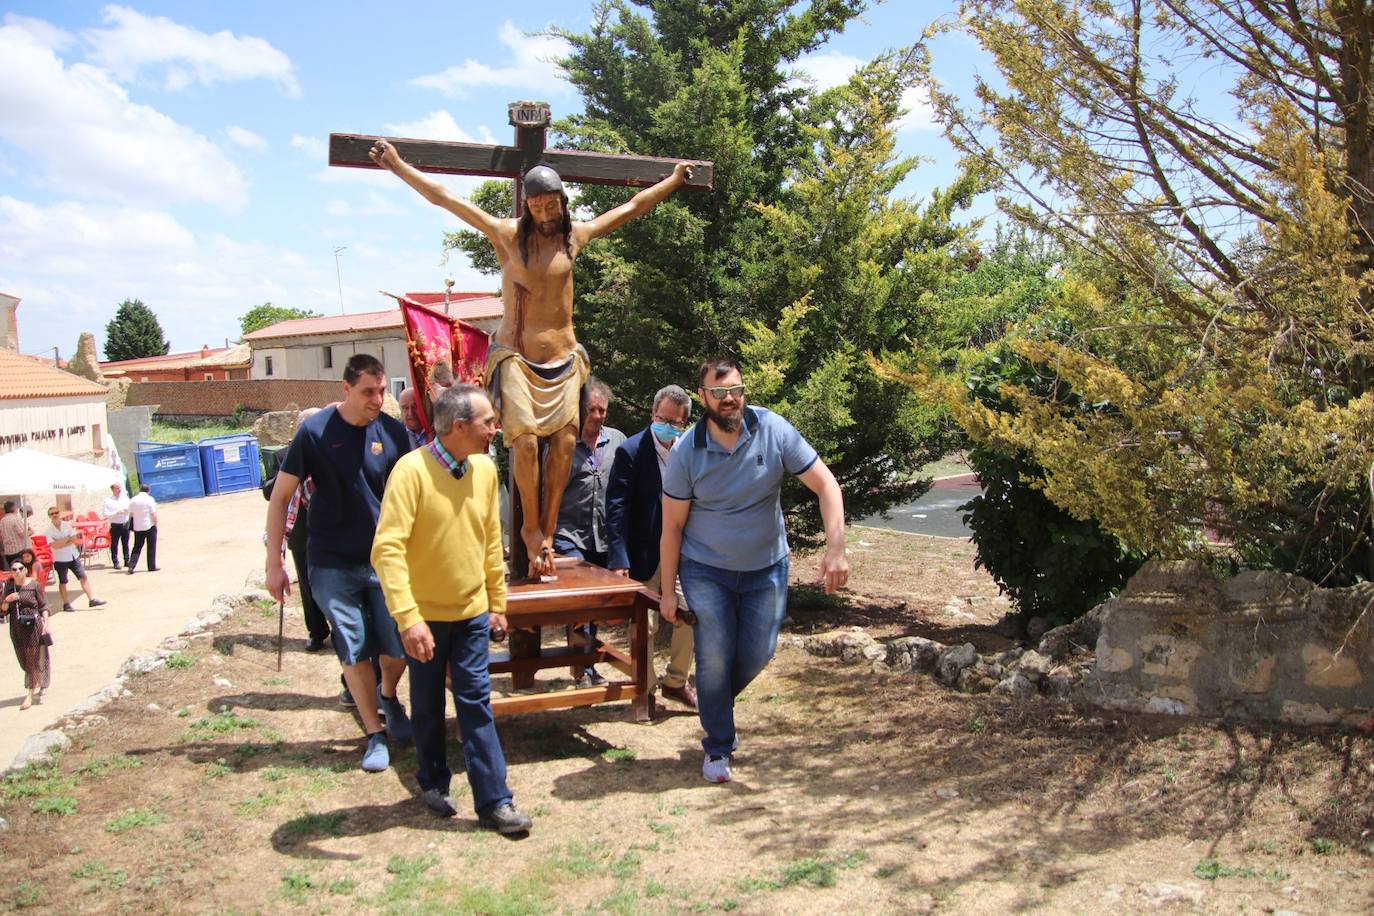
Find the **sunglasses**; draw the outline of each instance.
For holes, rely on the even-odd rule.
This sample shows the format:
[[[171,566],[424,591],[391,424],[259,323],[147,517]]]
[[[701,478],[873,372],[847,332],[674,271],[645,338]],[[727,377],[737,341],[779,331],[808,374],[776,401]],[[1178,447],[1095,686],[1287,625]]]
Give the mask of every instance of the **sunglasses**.
[[[20,564],[15,564],[10,567],[11,571],[17,572],[22,571],[26,568]]]
[[[713,399],[720,400],[728,396],[737,398],[742,397],[746,389],[745,385],[741,384],[739,385],[724,387],[720,386],[712,387],[708,387],[704,389]]]

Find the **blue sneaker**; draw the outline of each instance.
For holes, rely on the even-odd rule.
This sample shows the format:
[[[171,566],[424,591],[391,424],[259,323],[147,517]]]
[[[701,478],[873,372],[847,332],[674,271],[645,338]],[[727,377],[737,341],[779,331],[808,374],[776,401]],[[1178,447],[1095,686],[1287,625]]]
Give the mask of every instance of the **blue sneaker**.
[[[413,742],[413,730],[405,709],[398,696],[389,698],[383,696],[379,684],[377,697],[379,713],[383,716],[388,736],[393,740],[401,744],[409,744]]]
[[[386,732],[382,731],[368,735],[367,749],[362,758],[361,767],[365,772],[383,772],[389,768],[390,762],[389,747]]]

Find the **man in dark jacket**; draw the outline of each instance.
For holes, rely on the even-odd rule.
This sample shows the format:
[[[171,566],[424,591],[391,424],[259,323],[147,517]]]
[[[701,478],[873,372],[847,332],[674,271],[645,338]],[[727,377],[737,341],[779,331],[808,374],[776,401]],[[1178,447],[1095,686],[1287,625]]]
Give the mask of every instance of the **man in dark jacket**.
[[[661,389],[654,398],[651,426],[621,443],[614,456],[606,498],[606,524],[608,536],[608,568],[617,574],[645,582],[651,590],[660,591],[659,550],[662,520],[661,503],[661,474],[674,443],[685,427],[690,413],[690,398],[680,386],[670,385]],[[661,694],[696,709],[696,694],[687,679],[693,655],[693,632],[690,626],[681,623],[674,625],[668,670],[662,681]],[[656,631],[660,619],[655,613],[650,621],[651,631]],[[651,671],[650,686],[651,692],[657,676]],[[685,601],[679,594],[679,607],[686,608]]]

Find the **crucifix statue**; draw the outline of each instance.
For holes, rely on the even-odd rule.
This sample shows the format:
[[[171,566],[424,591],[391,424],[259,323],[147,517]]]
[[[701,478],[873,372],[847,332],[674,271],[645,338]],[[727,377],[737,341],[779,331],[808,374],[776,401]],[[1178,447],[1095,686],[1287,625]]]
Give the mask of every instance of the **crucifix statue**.
[[[552,539],[580,425],[581,390],[591,369],[585,350],[576,340],[573,325],[573,263],[587,243],[646,213],[680,187],[711,188],[711,163],[544,148],[550,112],[547,104],[518,102],[508,109],[517,134],[514,147],[331,134],[330,165],[387,168],[429,200],[484,234],[493,245],[501,268],[504,316],[491,345],[484,379],[499,416],[519,499],[519,540],[512,538],[513,569],[520,570],[519,555],[524,554],[530,579],[554,574]],[[515,218],[498,218],[448,191],[423,172],[482,175],[517,178]],[[644,187],[627,202],[587,221],[572,221],[563,180]]]

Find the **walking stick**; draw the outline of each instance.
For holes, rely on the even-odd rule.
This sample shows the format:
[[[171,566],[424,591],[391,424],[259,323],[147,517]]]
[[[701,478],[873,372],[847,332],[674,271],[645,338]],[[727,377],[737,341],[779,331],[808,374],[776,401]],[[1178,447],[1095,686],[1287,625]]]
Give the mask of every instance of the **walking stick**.
[[[283,646],[284,636],[284,598],[279,603],[279,624],[277,662],[277,667],[276,669],[279,673],[282,669]]]

